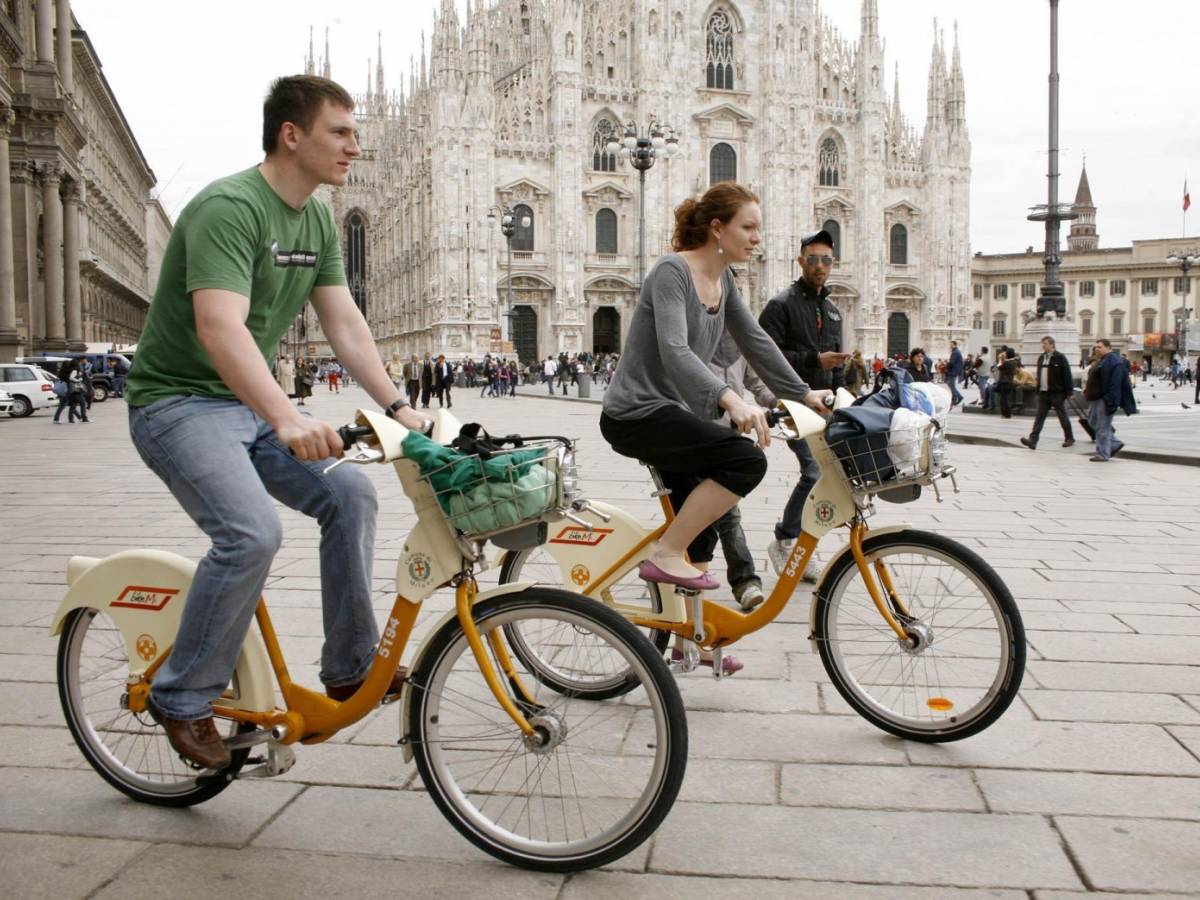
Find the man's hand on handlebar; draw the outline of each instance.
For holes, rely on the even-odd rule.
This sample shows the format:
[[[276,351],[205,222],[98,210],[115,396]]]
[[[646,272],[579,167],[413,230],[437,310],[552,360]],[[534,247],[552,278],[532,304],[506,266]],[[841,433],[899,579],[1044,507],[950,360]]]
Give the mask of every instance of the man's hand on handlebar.
[[[344,452],[342,440],[335,429],[326,422],[308,417],[298,416],[296,420],[275,428],[280,441],[286,445],[298,459],[306,461],[316,461],[332,457],[341,458]]]

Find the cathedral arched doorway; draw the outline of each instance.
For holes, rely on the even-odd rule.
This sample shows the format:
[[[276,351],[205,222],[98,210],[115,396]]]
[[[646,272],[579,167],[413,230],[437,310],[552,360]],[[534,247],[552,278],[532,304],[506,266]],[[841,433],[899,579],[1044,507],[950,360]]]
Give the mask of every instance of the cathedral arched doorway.
[[[620,315],[614,307],[608,306],[598,307],[593,316],[593,343],[592,350],[594,354],[620,352]]]
[[[537,343],[538,331],[538,318],[536,310],[532,306],[522,305],[515,305],[513,309],[510,332],[514,351],[522,365],[527,365],[538,360],[539,356]]]
[[[909,318],[906,312],[898,311],[891,311],[888,317],[887,328],[887,356],[894,359],[898,354],[907,357],[910,348],[909,337]]]

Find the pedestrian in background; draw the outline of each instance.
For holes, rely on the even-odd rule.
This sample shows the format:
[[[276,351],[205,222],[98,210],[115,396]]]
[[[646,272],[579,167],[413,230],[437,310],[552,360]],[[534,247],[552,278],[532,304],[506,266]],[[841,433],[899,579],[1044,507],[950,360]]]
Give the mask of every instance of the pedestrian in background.
[[[1119,453],[1124,444],[1115,437],[1112,421],[1117,410],[1121,409],[1128,415],[1136,414],[1137,410],[1129,375],[1119,353],[1113,350],[1108,339],[1099,339],[1094,349],[1101,358],[1094,370],[1097,378],[1090,395],[1089,419],[1096,432],[1096,453],[1089,457],[1090,461],[1105,462]]]
[[[1043,353],[1038,357],[1036,378],[1037,410],[1030,436],[1019,438],[1022,444],[1032,450],[1036,448],[1043,425],[1049,411],[1053,407],[1064,433],[1063,447],[1070,447],[1075,443],[1071,424],[1064,405],[1067,398],[1072,394],[1074,389],[1070,365],[1065,355],[1056,350],[1055,339],[1046,335],[1041,342]]]
[[[306,405],[306,399],[312,396],[312,391],[316,378],[316,369],[313,363],[305,359],[297,358],[295,367],[294,392],[298,400],[298,405]]]
[[[430,399],[434,388],[434,382],[435,378],[434,369],[434,364],[429,351],[425,351],[421,366],[420,384],[421,392],[421,408],[428,408]]]
[[[957,342],[952,340],[950,344],[951,350],[946,366],[946,383],[950,386],[952,402],[951,407],[961,404],[963,399],[958,387],[958,383],[964,376],[964,358]]]
[[[1012,401],[1014,390],[1014,381],[1019,365],[1015,351],[1007,347],[1001,347],[998,353],[998,364],[997,393],[1002,417],[1007,419],[1012,417]]]
[[[927,358],[923,349],[918,347],[911,350],[908,359],[902,366],[909,374],[914,382],[932,382],[933,379]]]
[[[290,358],[286,356],[277,357],[275,374],[277,382],[284,393],[290,396],[294,395],[296,373],[295,368]]]

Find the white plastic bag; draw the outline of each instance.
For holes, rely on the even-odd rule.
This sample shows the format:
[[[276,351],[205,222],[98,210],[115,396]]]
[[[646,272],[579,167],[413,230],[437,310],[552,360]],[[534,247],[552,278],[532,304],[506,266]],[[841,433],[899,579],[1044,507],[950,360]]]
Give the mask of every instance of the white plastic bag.
[[[901,408],[894,412],[891,420],[888,443],[888,453],[895,467],[897,479],[914,476],[920,468],[922,443],[932,419],[924,413]]]
[[[928,383],[917,383],[910,386],[931,400],[934,407],[933,420],[937,426],[931,431],[930,440],[931,470],[935,472],[941,471],[946,460],[948,447],[947,430],[951,405],[951,395],[947,385]]]

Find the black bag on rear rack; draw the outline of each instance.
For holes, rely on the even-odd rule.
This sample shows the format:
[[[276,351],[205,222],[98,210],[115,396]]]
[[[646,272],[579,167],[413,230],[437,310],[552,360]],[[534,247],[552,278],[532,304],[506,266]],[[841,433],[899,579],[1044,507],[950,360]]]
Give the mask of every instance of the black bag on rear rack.
[[[889,431],[893,409],[884,406],[860,405],[834,411],[825,433],[827,443],[840,460],[847,476],[856,487],[881,484],[895,477],[895,470],[888,452]]]

